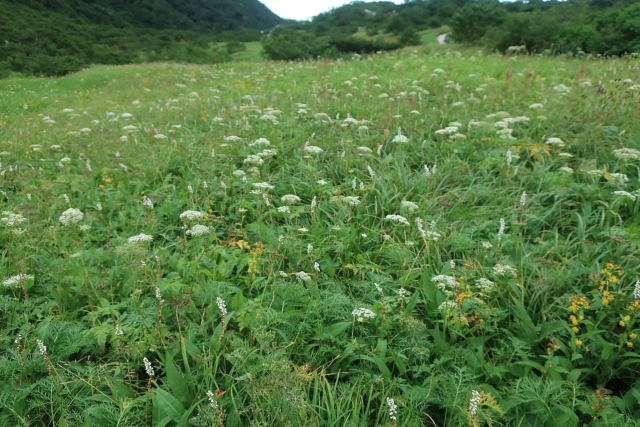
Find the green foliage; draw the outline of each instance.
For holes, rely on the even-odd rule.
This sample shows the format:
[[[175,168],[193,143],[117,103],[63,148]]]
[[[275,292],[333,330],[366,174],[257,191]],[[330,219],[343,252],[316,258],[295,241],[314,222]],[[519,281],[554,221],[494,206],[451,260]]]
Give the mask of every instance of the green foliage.
[[[0,83],[0,387],[0,425],[193,426],[291,425],[296,426],[608,426],[634,426],[640,419],[640,286],[637,266],[640,253],[640,162],[637,57],[606,59],[490,54],[435,46],[429,55],[421,48],[375,54],[356,60],[323,58],[317,61],[207,65],[161,64],[92,67],[65,78],[4,78]],[[285,29],[273,37],[303,38],[312,34]]]

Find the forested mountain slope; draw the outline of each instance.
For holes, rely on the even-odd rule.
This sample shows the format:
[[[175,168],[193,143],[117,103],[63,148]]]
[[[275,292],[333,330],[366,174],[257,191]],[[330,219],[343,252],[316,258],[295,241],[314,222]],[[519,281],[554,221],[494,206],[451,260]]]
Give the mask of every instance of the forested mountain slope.
[[[0,0],[0,78],[14,72],[35,75],[62,75],[90,64],[124,64],[152,61],[174,61],[198,63],[216,63],[226,60],[227,53],[219,50],[216,42],[220,33],[231,30],[257,33],[278,24],[282,20],[257,0],[103,0],[96,2],[81,0]]]

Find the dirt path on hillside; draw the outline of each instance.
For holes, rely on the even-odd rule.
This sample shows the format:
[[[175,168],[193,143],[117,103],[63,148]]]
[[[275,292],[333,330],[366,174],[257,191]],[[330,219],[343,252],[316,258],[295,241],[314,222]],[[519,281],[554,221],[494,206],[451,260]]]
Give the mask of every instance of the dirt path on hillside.
[[[437,38],[439,44],[441,45],[445,45],[446,43],[446,38],[449,34],[450,33],[446,33],[439,35]]]

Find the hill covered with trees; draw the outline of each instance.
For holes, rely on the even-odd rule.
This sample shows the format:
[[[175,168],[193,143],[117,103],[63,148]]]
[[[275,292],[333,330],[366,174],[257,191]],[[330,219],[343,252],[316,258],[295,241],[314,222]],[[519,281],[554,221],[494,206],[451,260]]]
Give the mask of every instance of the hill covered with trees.
[[[482,45],[494,50],[505,52],[512,46],[533,53],[585,53],[617,55],[640,51],[640,2],[632,0],[584,0],[550,1],[536,0],[505,2],[494,0],[411,0],[399,5],[389,2],[353,2],[317,16],[310,22],[289,22],[275,33],[276,40],[265,40],[265,50],[273,59],[291,59],[297,55],[302,58],[333,52],[343,44],[361,53],[417,43],[416,32],[446,25],[452,27],[452,37],[455,41],[471,45]],[[366,30],[366,38],[353,36],[361,33]],[[398,43],[389,43],[390,38]]]
[[[225,60],[226,52],[219,51],[215,43],[225,31],[228,38],[259,38],[259,31],[278,25],[282,20],[258,0],[147,0],[143,1],[107,0],[96,2],[85,0],[0,0],[0,76],[11,71],[37,75],[61,75],[91,63],[110,64],[123,64],[147,61],[171,60],[198,63],[213,63]]]

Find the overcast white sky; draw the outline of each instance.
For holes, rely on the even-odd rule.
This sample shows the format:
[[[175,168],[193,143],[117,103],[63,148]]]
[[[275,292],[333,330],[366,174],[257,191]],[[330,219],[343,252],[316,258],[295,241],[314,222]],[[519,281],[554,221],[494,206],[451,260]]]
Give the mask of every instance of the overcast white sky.
[[[349,3],[352,0],[262,0],[260,1],[282,18],[302,20],[309,18],[336,7]],[[398,4],[403,3],[403,0],[388,0]]]

